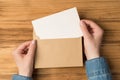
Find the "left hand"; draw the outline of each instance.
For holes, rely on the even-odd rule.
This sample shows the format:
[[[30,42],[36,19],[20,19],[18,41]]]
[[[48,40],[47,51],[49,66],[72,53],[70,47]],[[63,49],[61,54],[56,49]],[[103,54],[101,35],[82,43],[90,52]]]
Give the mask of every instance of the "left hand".
[[[18,68],[19,74],[20,75],[30,77],[32,76],[33,68],[34,60],[36,45],[36,41],[34,40],[32,41],[28,41],[24,43],[23,43],[13,52],[14,58]]]

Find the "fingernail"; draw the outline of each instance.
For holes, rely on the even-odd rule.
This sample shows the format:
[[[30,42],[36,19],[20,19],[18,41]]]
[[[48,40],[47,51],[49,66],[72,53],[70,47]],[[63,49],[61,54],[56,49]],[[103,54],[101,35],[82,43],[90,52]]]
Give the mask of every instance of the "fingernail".
[[[32,40],[32,44],[35,44],[35,40]]]

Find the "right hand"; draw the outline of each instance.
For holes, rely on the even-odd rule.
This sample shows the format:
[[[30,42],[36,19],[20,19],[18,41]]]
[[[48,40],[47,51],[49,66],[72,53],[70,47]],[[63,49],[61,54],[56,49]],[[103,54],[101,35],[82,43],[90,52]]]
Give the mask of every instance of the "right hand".
[[[101,41],[102,41],[103,31],[96,23],[90,20],[81,20],[80,24],[82,32],[83,32],[84,44],[85,50],[85,54],[87,58],[87,60],[88,60],[100,57],[100,50],[99,52]]]

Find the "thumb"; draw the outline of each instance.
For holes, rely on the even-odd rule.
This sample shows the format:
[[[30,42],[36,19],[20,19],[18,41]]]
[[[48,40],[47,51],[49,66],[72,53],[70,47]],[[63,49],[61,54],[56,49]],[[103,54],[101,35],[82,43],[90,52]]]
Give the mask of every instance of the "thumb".
[[[29,47],[28,54],[29,55],[32,57],[34,57],[36,48],[36,42],[37,41],[33,40],[30,45]]]
[[[90,38],[91,36],[88,30],[87,26],[85,22],[81,20],[80,22],[80,26],[83,33],[84,38]]]

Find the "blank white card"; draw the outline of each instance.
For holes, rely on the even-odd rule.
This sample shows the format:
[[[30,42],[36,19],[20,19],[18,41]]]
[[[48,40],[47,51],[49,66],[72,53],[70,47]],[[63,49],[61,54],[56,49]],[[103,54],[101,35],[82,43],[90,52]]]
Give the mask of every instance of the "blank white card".
[[[69,9],[53,14],[52,15],[37,19],[32,21],[33,27],[36,34],[40,39],[56,39],[60,38],[58,39],[63,38],[78,38],[82,36],[83,35],[81,30],[80,27],[80,20],[76,7]]]

